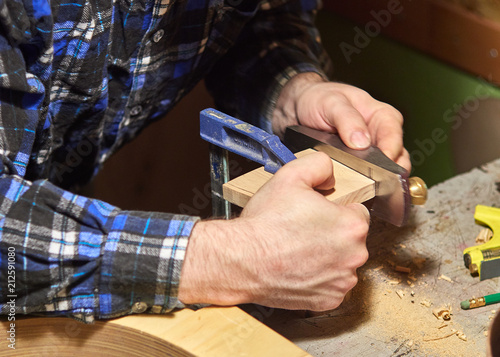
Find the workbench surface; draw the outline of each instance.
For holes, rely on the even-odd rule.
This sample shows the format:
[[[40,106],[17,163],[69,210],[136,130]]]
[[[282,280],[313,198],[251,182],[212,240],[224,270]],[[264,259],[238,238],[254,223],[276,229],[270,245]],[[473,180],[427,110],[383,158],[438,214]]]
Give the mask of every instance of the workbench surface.
[[[476,224],[473,217],[476,204],[500,207],[500,195],[497,184],[500,180],[500,159],[430,188],[428,202],[423,206],[413,207],[408,225],[401,229],[379,221],[373,221],[367,243],[370,254],[367,264],[358,271],[359,281],[352,294],[339,308],[324,315],[312,314],[304,315],[278,310],[271,311],[263,322],[314,356],[485,356],[488,328],[496,309],[500,309],[500,304],[468,310],[461,310],[460,301],[500,292],[499,278],[482,281],[470,275],[463,262],[463,249],[475,244],[475,238],[484,227]],[[452,315],[449,321],[439,320],[433,313],[434,309],[450,305]],[[396,267],[410,268],[410,273],[397,272]]]

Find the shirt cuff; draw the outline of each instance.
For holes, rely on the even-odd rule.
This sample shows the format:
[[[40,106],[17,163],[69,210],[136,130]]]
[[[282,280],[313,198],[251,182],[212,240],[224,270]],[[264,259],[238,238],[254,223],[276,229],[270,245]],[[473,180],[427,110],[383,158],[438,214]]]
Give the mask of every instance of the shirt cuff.
[[[99,318],[110,318],[128,314],[143,313],[161,314],[169,312],[176,308],[182,308],[186,306],[177,299],[181,272],[189,237],[198,217],[185,216],[159,213],[131,212],[123,212],[123,218],[117,217],[105,243],[101,266],[99,302]]]

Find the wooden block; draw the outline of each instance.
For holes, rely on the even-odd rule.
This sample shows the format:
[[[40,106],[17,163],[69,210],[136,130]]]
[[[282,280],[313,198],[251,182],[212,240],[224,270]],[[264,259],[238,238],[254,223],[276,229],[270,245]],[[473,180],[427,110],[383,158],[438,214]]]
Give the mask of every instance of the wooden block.
[[[336,182],[334,190],[325,192],[325,197],[331,201],[339,204],[360,203],[367,201],[375,196],[375,185],[374,181],[366,177],[338,162],[332,159],[334,167],[334,174]],[[244,207],[250,199],[273,175],[265,171],[263,167],[261,167],[236,178],[224,184],[223,189],[224,198],[228,201],[240,207]],[[297,158],[316,152],[312,149],[307,149],[296,154]]]

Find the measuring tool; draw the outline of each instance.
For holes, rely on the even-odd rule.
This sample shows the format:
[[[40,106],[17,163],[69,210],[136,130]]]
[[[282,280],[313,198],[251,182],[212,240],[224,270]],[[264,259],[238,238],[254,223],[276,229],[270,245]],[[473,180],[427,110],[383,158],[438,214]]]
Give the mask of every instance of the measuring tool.
[[[500,237],[494,234],[500,230],[500,209],[481,205],[476,205],[474,217],[477,223],[488,227],[492,230],[493,234],[492,238],[487,242],[481,245],[470,247],[464,250],[463,255],[465,265],[473,276],[479,276],[480,280],[488,279],[500,276]]]

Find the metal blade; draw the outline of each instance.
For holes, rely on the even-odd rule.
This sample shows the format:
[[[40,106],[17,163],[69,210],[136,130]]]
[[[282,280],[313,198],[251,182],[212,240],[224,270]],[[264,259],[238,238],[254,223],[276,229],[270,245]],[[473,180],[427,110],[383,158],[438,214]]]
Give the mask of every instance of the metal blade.
[[[410,196],[408,182],[409,173],[403,168],[392,161],[376,147],[371,147],[365,150],[356,150],[348,148],[336,134],[332,134],[302,126],[292,126],[287,128],[284,141],[286,146],[294,152],[300,151],[309,148],[324,152],[337,161],[367,177],[375,181],[375,196],[371,208],[372,214],[384,220],[397,226],[404,225],[408,217],[410,205]]]

